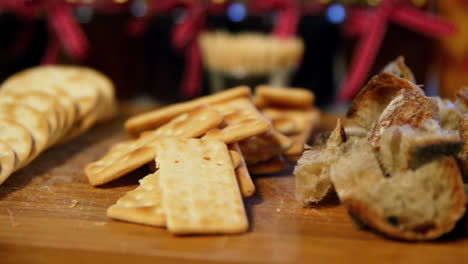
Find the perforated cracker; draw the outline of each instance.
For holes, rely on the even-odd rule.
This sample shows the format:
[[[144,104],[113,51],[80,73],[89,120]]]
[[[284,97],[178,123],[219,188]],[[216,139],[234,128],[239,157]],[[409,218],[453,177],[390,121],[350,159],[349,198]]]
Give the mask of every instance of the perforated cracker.
[[[167,219],[167,226],[170,231],[177,234],[235,233],[247,231],[248,224],[241,196],[229,153],[225,144],[218,141],[194,139],[163,138],[156,143],[156,150],[157,154],[156,161],[159,167],[161,187],[163,191],[163,206]]]
[[[234,166],[238,184],[241,193],[244,198],[249,197],[254,194],[256,189],[251,177],[244,159],[240,149],[238,143],[234,143],[228,145],[229,150],[231,155],[231,157],[233,157],[233,153],[236,153],[239,157],[240,158],[238,166]]]
[[[2,140],[0,140],[0,164],[1,168],[0,175],[0,184],[4,182],[14,171],[15,163],[15,154],[12,148],[7,143]]]
[[[85,171],[91,184],[97,186],[112,181],[141,166],[154,160],[155,153],[152,149],[153,144],[158,138],[165,137],[198,137],[206,131],[222,122],[222,117],[220,113],[211,107],[206,105],[201,105],[189,112],[181,115],[175,118],[168,123],[155,130],[143,133],[138,139],[126,141],[111,149],[104,157],[97,161],[89,164],[85,167]]]
[[[308,124],[303,131],[299,134],[292,136],[293,141],[293,145],[288,149],[284,153],[284,154],[288,160],[296,160],[303,151],[304,150],[304,146],[307,142],[314,128],[319,121],[320,116],[318,110],[309,110],[306,120],[305,118],[305,124]]]
[[[282,153],[291,147],[293,143],[291,139],[272,129],[266,133],[248,138],[239,142],[240,149],[247,164],[248,165],[254,164],[262,161],[266,161]]]
[[[261,85],[256,88],[256,92],[255,96],[257,97],[256,101],[260,107],[269,106],[276,106],[292,108],[309,108],[313,105],[314,101],[314,94],[310,91],[302,88],[282,87],[276,87],[265,85]]]
[[[125,128],[130,135],[137,136],[144,131],[154,129],[159,127],[180,114],[190,111],[199,106],[205,104],[213,104],[228,101],[237,98],[246,97],[250,97],[250,89],[244,85],[239,87],[233,88],[216,94],[203,97],[187,102],[172,105],[132,117],[125,124]]]
[[[128,192],[122,197],[115,204],[108,208],[107,213],[108,216],[115,219],[131,222],[156,226],[165,226],[166,221],[166,217],[162,207],[162,191],[159,184],[159,172],[157,171],[146,176],[139,181],[140,185],[135,189]]]
[[[220,127],[212,129],[205,134],[202,138],[212,140],[218,140],[227,144],[237,142],[247,138],[267,132],[271,129],[271,124],[266,118],[262,116],[249,99],[245,98],[240,98],[213,105],[214,108],[216,109],[224,116],[223,125]]]

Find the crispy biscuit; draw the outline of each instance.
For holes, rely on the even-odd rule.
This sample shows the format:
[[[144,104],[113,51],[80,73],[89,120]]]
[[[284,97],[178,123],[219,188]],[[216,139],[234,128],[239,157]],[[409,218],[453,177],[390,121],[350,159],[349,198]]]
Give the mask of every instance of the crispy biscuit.
[[[135,189],[128,192],[113,205],[108,208],[107,215],[112,218],[125,221],[162,227],[166,225],[166,217],[162,207],[162,191],[159,182],[159,172],[157,171],[146,176],[139,181],[140,185]]]
[[[160,184],[163,191],[163,209],[166,213],[168,230],[177,234],[239,233],[247,231],[248,223],[239,189],[229,153],[225,144],[219,141],[196,139],[163,138],[156,143],[156,162],[159,168],[160,178]]]
[[[212,95],[203,97],[187,102],[172,105],[135,116],[127,120],[125,124],[125,128],[129,134],[136,136],[144,131],[154,129],[159,127],[170,120],[174,117],[191,110],[203,104],[213,104],[228,101],[237,98],[243,97],[250,98],[250,88],[245,86],[240,86],[229,90]]]
[[[318,110],[315,109],[308,112],[308,115],[305,120],[306,127],[300,134],[292,136],[293,141],[293,145],[288,149],[284,153],[286,159],[291,160],[296,160],[300,156],[304,149],[304,146],[307,142],[313,130],[318,123],[320,119],[320,115]]]
[[[399,56],[393,61],[386,65],[382,71],[383,72],[385,72],[393,74],[398,77],[406,79],[414,83],[416,82],[413,74],[409,67],[405,64],[403,56]]]
[[[276,87],[264,85],[259,85],[261,86],[256,87],[256,95],[254,95],[260,99],[256,99],[257,104],[260,106],[274,106],[290,108],[309,108],[313,105],[314,101],[314,94],[310,91],[302,88],[280,87]]]
[[[0,140],[2,140],[12,148],[16,155],[15,170],[24,166],[26,162],[31,154],[32,148],[32,136],[25,127],[19,124],[7,119],[0,119]]]
[[[224,118],[222,126],[217,128],[212,129],[206,132],[202,138],[210,140],[218,140],[227,144],[240,141],[244,139],[264,133],[271,129],[271,124],[266,118],[261,115],[249,99],[245,98],[232,99],[233,100],[213,105],[213,107],[219,111],[223,116]]]
[[[0,173],[0,184],[1,184],[14,172],[15,164],[15,153],[10,145],[5,142],[6,141],[0,140],[0,164],[1,168]]]
[[[238,143],[234,143],[228,145],[231,157],[233,157],[233,153],[236,153],[239,157],[240,158],[238,166],[234,166],[236,174],[237,180],[242,197],[246,198],[249,197],[255,193],[255,186],[253,182],[246,164],[240,149]]]
[[[249,165],[248,170],[254,175],[258,175],[276,173],[281,171],[285,168],[285,164],[284,159],[281,155],[277,155],[277,156],[267,161],[260,162],[255,164]]]
[[[31,160],[37,156],[41,152],[45,149],[48,143],[49,135],[49,129],[47,120],[36,110],[26,105],[20,104],[0,103],[0,118],[11,120],[15,122],[24,126],[28,131],[31,135],[33,140],[33,149],[31,154],[30,159]]]
[[[274,130],[271,130],[266,133],[248,138],[239,142],[238,141],[239,146],[247,165],[251,165],[262,161],[266,161],[282,153],[286,150],[291,147],[293,143],[291,139]]]
[[[60,129],[60,114],[57,105],[56,100],[48,95],[41,92],[32,92],[29,94],[19,94],[7,92],[2,92],[0,98],[0,102],[12,103],[13,104],[17,103],[21,103],[26,105],[36,110],[42,114],[47,120],[49,125],[49,130],[50,134],[47,146],[51,146],[58,138]]]
[[[209,106],[205,105],[200,105],[190,112],[181,114],[166,124],[153,131],[148,131],[142,134],[138,139],[126,141],[115,146],[100,160],[90,163],[85,167],[85,171],[91,184],[95,186],[99,185],[112,181],[141,166],[154,160],[155,153],[152,150],[152,146],[157,139],[163,137],[197,137],[222,122],[222,117],[220,113]]]
[[[286,135],[291,135],[299,133],[305,130],[307,126],[307,122],[310,117],[310,112],[315,110],[310,109],[306,110],[294,109],[289,109],[273,108],[270,107],[262,109],[262,114],[271,120],[276,130]]]

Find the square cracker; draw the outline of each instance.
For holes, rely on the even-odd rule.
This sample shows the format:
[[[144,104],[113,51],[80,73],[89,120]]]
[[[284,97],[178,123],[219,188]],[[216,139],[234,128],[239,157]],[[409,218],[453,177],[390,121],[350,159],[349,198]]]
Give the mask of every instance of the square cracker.
[[[223,142],[209,140],[195,139],[163,138],[156,142],[156,162],[159,168],[160,176],[160,184],[163,191],[163,208],[166,213],[168,230],[177,234],[237,233],[244,232],[248,229],[248,223],[243,203],[227,146]]]
[[[278,172],[282,171],[285,167],[285,163],[283,158],[282,155],[276,155],[275,157],[267,161],[260,162],[249,166],[248,168],[251,173],[255,175],[269,174]]]
[[[255,101],[257,106],[261,108],[268,106],[273,106],[293,108],[310,108],[313,104],[315,99],[314,94],[310,91],[306,89],[301,88],[283,87],[276,87],[265,85],[259,85],[256,89]]]
[[[238,143],[246,163],[249,165],[255,164],[259,162],[266,161],[282,153],[288,149],[293,145],[293,140],[285,136],[273,129],[272,129],[266,133],[243,140]]]
[[[233,88],[226,91],[203,97],[183,103],[176,104],[138,115],[128,119],[125,123],[125,128],[130,135],[137,136],[144,131],[154,129],[159,127],[170,120],[174,117],[186,112],[190,111],[199,106],[205,104],[213,104],[231,100],[235,98],[245,97],[249,98],[251,95],[250,88],[245,86],[241,86],[239,87]]]
[[[159,138],[164,137],[183,137],[187,138],[199,136],[208,130],[216,126],[222,122],[222,117],[220,113],[211,107],[206,105],[201,105],[189,112],[180,115],[156,130],[144,132],[138,139],[125,141],[118,144],[114,147],[103,157],[99,160],[91,163],[85,167],[85,171],[91,184],[95,186],[104,184],[116,179],[154,160],[155,154],[153,146],[154,142]]]
[[[318,110],[314,109],[309,111],[307,116],[304,121],[306,125],[304,130],[299,134],[292,136],[293,141],[293,145],[289,149],[284,152],[287,160],[296,160],[302,153],[304,149],[304,146],[307,142],[313,130],[316,126],[319,121],[320,115]]]
[[[237,156],[233,154],[236,153],[240,159],[238,166],[234,166],[238,184],[241,193],[244,198],[250,197],[254,194],[256,189],[251,177],[244,159],[240,149],[238,143],[233,143],[228,146],[230,152],[231,158]],[[233,166],[234,164],[234,158],[233,160]]]
[[[165,226],[166,222],[166,217],[162,207],[162,191],[159,184],[159,172],[157,171],[146,176],[140,180],[140,186],[133,190],[128,192],[113,205],[108,208],[107,213],[108,216],[115,219],[131,222],[156,226]]]
[[[216,109],[224,116],[224,122],[220,127],[212,129],[206,132],[202,139],[218,140],[227,144],[237,142],[247,138],[267,132],[272,128],[271,124],[255,107],[249,99],[245,98],[239,98],[229,101],[214,105],[212,106]]]

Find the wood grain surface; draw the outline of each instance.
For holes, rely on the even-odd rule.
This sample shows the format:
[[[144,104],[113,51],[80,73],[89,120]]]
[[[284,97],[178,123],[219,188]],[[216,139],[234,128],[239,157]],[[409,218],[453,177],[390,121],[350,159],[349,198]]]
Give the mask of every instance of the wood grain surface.
[[[136,187],[138,179],[147,173],[145,167],[117,181],[99,188],[91,187],[83,171],[84,164],[97,159],[106,152],[110,145],[127,137],[122,128],[123,119],[111,123],[99,125],[73,141],[56,147],[43,154],[31,164],[13,175],[0,188],[0,263],[218,263],[222,262],[237,263],[261,262],[268,263],[367,263],[468,263],[468,242],[464,223],[460,224],[452,234],[436,241],[423,243],[410,243],[390,240],[368,230],[359,230],[354,226],[347,213],[334,197],[330,197],[327,202],[312,208],[301,208],[294,198],[295,184],[291,165],[281,173],[254,178],[258,192],[253,196],[245,200],[250,226],[249,232],[241,235],[219,236],[192,236],[178,237],[170,234],[164,229],[116,221],[106,218],[106,209],[126,192]]]

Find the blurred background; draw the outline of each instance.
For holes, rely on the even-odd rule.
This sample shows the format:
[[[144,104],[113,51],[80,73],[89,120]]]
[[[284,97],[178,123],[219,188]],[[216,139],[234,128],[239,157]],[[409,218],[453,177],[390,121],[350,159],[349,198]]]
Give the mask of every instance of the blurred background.
[[[377,73],[390,61],[401,55],[414,73],[417,81],[431,95],[439,94],[450,98],[461,87],[468,84],[468,0],[396,0],[338,1],[316,0],[261,0],[239,1],[217,0],[12,0],[0,0],[0,81],[25,68],[41,64],[76,64],[90,66],[107,74],[115,83],[118,98],[122,101],[146,98],[168,103],[188,99],[242,83],[253,85],[264,83],[302,87],[312,90],[316,95],[316,104],[324,107],[339,102],[348,102],[373,74]]]

